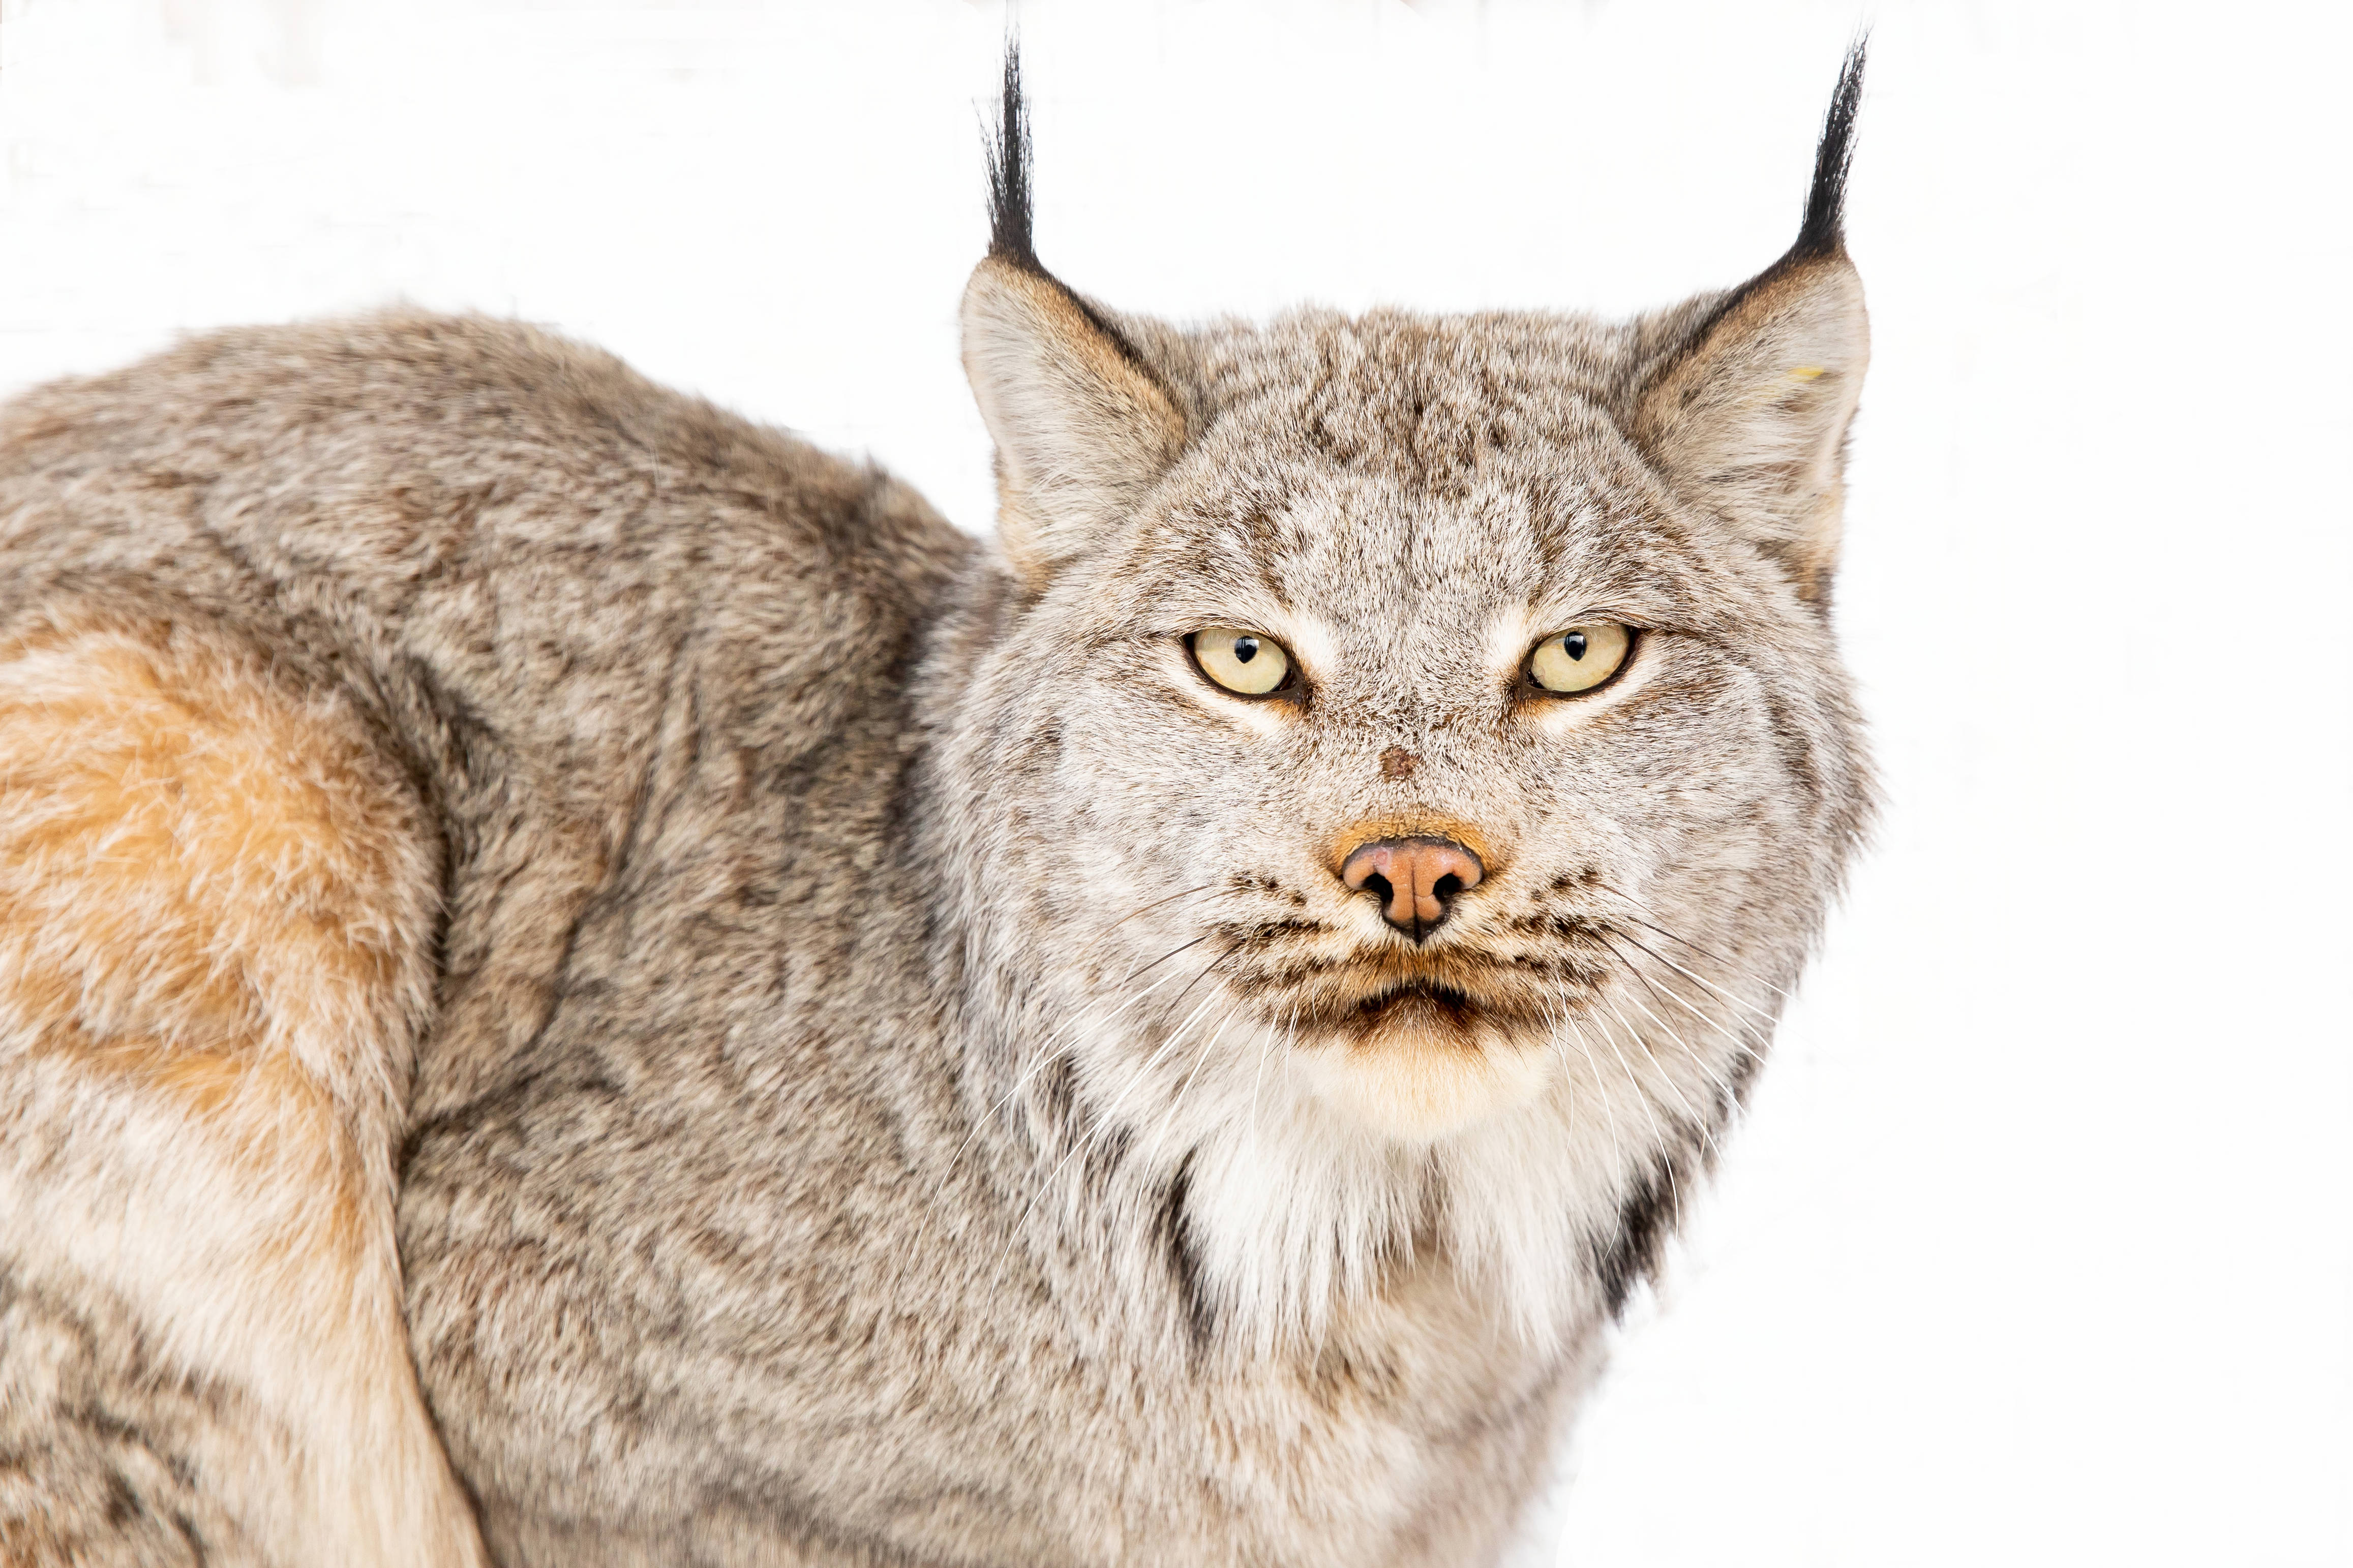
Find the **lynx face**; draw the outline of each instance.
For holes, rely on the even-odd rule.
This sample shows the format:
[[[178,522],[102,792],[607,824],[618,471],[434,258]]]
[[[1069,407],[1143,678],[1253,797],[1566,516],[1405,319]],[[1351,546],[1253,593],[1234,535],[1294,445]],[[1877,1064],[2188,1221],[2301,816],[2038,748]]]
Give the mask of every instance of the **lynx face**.
[[[1778,572],[1682,502],[1611,417],[1611,387],[1590,368],[1612,336],[1527,319],[1431,323],[1310,318],[1207,343],[1208,427],[1134,514],[1051,584],[1001,656],[1044,793],[1022,880],[1046,890],[1030,917],[1073,942],[1068,981],[1103,1008],[1146,986],[1119,1048],[1151,1051],[1196,1011],[1184,1053],[1259,1053],[1271,1029],[1314,1089],[1375,1132],[1417,1142],[1458,1131],[1560,1082],[1563,1047],[1657,1019],[1652,1052],[1689,1040],[1696,1110],[1712,1121],[1746,1070],[1744,1016],[1711,985],[1763,1014],[1792,952],[1750,953],[1761,974],[1708,973],[1759,941],[1736,912],[1758,908],[1812,923],[1825,784],[1852,791],[1852,763],[1835,749],[1844,705],[1819,616]],[[1342,868],[1358,846],[1399,838],[1460,845],[1474,858],[1473,885],[1442,889],[1442,918],[1420,932],[1383,919],[1393,887],[1349,887]],[[1531,667],[1575,626],[1628,628],[1622,663],[1588,690],[1547,690]],[[1221,685],[1192,640],[1227,627],[1256,634],[1255,660],[1287,664],[1280,688],[1260,695]],[[1503,395],[1480,366],[1515,366]],[[1234,382],[1264,389],[1223,403]]]
[[[1111,313],[1064,289],[1028,248],[1026,161],[1011,81],[997,183],[998,241],[965,298],[966,367],[997,447],[1006,586],[963,710],[988,715],[955,757],[979,882],[969,889],[1041,1137],[1074,1160],[1111,1147],[1159,1170],[1213,1296],[1300,1323],[1428,1242],[1487,1272],[1531,1325],[1556,1321],[1582,1279],[1615,1298],[1739,1099],[1868,811],[1868,771],[1828,623],[1846,437],[1868,350],[1860,286],[1838,232],[1853,69],[1833,110],[1799,245],[1750,284],[1626,323],[1523,313],[1452,318],[1317,313],[1188,331]]]

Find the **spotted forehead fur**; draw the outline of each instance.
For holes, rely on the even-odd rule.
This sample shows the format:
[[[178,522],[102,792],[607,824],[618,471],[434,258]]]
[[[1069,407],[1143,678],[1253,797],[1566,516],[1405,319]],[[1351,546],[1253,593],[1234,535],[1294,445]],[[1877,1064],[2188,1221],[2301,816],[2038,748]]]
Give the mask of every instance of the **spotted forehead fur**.
[[[1123,542],[1104,542],[1104,575],[1120,580],[1190,578],[1208,589],[1250,589],[1288,610],[1351,592],[1357,608],[1409,597],[1417,622],[1439,625],[1464,606],[1525,608],[1533,636],[1553,628],[1546,618],[1608,607],[1643,622],[1721,624],[1742,599],[1776,598],[1771,573],[1750,583],[1751,554],[1681,501],[1624,429],[1643,374],[1662,354],[1654,324],[1506,312],[1434,318],[1383,310],[1356,318],[1324,310],[1297,312],[1263,327],[1234,321],[1187,331],[1103,312],[1186,410],[1187,447]]]

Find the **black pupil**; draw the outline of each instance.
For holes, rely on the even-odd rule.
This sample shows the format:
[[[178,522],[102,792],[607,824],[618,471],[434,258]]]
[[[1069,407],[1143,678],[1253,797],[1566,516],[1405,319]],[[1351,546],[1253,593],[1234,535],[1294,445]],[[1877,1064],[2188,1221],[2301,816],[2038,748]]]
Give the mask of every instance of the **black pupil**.
[[[1572,632],[1563,637],[1563,647],[1572,660],[1580,660],[1585,657],[1588,647],[1588,639],[1584,634]]]
[[[1238,662],[1248,663],[1254,659],[1260,649],[1260,640],[1251,637],[1236,637],[1232,646],[1233,654]]]

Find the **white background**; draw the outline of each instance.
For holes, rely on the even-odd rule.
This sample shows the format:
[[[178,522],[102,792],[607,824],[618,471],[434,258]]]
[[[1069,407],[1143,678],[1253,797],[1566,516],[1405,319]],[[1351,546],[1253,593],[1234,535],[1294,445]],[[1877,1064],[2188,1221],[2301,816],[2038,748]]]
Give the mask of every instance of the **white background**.
[[[1714,1192],[1583,1423],[1544,1528],[1577,1564],[2306,1564],[2353,1561],[2353,1157],[2348,1157],[2348,32],[2343,6],[1767,4],[1273,6],[1163,2],[1118,9],[1034,5],[1023,16],[1037,119],[1039,250],[1074,285],[1129,310],[1262,314],[1289,302],[1635,309],[1746,277],[1793,237],[1819,118],[1851,31],[1875,23],[1850,226],[1874,316],[1875,358],[1857,432],[1840,623],[1877,731],[1889,810]],[[976,102],[989,93],[1004,13],[955,4],[454,4],[440,0],[0,0],[0,389],[121,363],[185,330],[412,300],[555,322],[673,383],[891,465],[969,529],[989,524],[987,444],[956,367],[954,307],[984,238]]]

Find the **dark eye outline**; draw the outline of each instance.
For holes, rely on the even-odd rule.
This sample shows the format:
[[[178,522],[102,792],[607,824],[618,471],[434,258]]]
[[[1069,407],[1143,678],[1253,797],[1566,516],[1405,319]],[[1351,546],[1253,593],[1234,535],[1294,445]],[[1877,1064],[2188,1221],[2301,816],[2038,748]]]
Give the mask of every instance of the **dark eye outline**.
[[[1202,665],[1195,647],[1196,638],[1207,630],[1220,628],[1205,626],[1185,635],[1182,640],[1188,661],[1199,678],[1220,696],[1244,701],[1280,701],[1304,702],[1304,687],[1298,655],[1285,644],[1261,632],[1250,631],[1247,634],[1281,650],[1288,663],[1283,681],[1264,693],[1240,692],[1217,680]]]
[[[1521,692],[1549,700],[1577,700],[1594,696],[1615,686],[1635,664],[1651,628],[1603,617],[1592,617],[1573,623],[1535,640],[1523,658],[1516,686]],[[1562,691],[1544,686],[1534,677],[1534,658],[1543,647],[1585,626],[1616,625],[1627,634],[1627,645],[1622,658],[1610,674],[1592,686],[1573,691]]]

